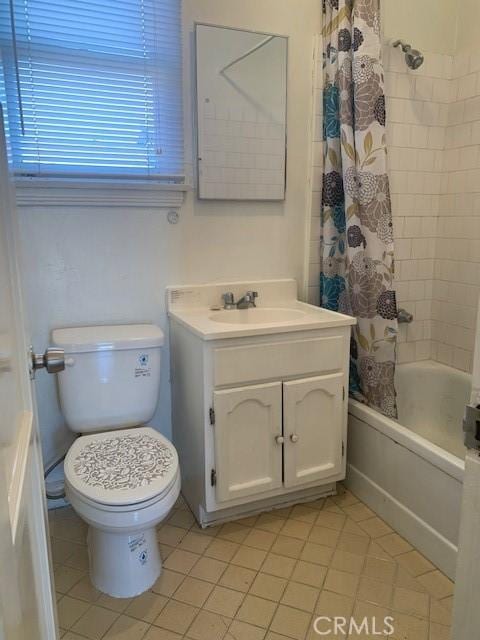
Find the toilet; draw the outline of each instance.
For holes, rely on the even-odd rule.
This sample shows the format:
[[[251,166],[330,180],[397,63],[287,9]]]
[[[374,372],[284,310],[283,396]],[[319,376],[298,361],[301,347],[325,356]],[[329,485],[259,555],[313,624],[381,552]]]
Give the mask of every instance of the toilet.
[[[58,374],[58,390],[62,412],[69,429],[79,435],[68,451],[64,462],[66,496],[75,511],[89,526],[87,539],[91,581],[97,589],[113,597],[126,598],[141,594],[153,585],[161,573],[161,561],[155,527],[167,517],[179,496],[181,480],[177,453],[172,443],[154,429],[144,425],[152,418],[157,404],[160,379],[161,351],[164,339],[161,329],[153,325],[135,325],[97,326],[57,329],[52,332],[52,343],[65,351],[65,370]]]

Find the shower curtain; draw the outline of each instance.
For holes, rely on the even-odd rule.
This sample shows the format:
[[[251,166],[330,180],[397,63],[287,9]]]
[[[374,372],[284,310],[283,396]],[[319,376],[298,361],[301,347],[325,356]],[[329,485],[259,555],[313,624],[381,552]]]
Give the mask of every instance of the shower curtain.
[[[323,40],[324,46],[324,169],[321,219],[322,223],[321,307],[355,316],[358,322],[352,333],[350,359],[350,394],[390,417],[397,417],[394,378],[397,332],[397,306],[393,287],[394,253],[391,206],[386,160],[384,75],[380,57],[380,29],[379,0],[323,0],[324,18]]]

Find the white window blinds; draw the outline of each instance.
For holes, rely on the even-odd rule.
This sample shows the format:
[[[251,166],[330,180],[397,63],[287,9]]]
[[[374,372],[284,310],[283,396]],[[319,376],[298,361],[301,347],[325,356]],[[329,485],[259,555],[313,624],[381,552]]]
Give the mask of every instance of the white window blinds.
[[[181,0],[4,0],[0,26],[0,41],[12,162],[15,173],[21,176],[88,178],[128,178],[153,179],[169,182],[183,182],[183,140],[181,44]]]

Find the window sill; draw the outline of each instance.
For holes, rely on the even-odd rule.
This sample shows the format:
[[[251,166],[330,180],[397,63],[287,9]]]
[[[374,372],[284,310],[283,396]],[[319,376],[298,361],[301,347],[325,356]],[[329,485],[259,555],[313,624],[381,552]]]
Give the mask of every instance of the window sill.
[[[158,208],[178,208],[183,204],[185,192],[191,190],[191,186],[184,184],[163,184],[146,181],[130,182],[110,180],[72,180],[68,179],[58,180],[43,178],[15,178],[17,206],[61,206],[88,207],[93,206],[122,208],[135,207]]]

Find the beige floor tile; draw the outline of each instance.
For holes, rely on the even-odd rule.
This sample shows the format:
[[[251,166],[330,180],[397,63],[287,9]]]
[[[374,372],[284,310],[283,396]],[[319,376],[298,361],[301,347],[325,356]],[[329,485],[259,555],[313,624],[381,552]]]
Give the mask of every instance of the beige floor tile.
[[[370,537],[375,539],[385,535],[391,534],[393,531],[384,521],[377,517],[374,517],[369,519],[360,521],[358,526],[365,531]]]
[[[226,540],[215,538],[208,547],[203,555],[225,562],[229,562],[239,548],[238,544]]]
[[[104,636],[104,640],[138,640],[144,636],[150,625],[146,622],[133,618],[131,618],[125,615],[121,615],[113,624]]]
[[[317,601],[319,596],[319,590],[313,587],[303,584],[290,581],[286,588],[281,601],[282,604],[313,613]]]
[[[308,537],[312,528],[313,524],[311,523],[301,521],[299,520],[289,519],[285,521],[281,531],[282,535],[300,539],[301,540],[306,540]]]
[[[67,631],[62,637],[61,635],[62,640],[85,640],[85,636],[81,636],[77,634],[70,631]]]
[[[395,583],[397,586],[420,592],[422,593],[426,591],[425,587],[419,583],[417,579],[412,576],[409,572],[399,565],[398,567],[395,579]]]
[[[444,626],[451,626],[452,613],[448,607],[445,607],[443,603],[432,598],[430,602],[430,620]]]
[[[256,576],[256,571],[233,565],[229,565],[219,580],[219,585],[243,592],[247,592],[248,591]]]
[[[202,580],[213,583],[217,583],[227,567],[227,563],[212,558],[202,557],[195,565],[190,572],[190,575],[199,579]]]
[[[83,521],[75,519],[67,519],[63,520],[57,520],[55,523],[55,537],[57,538],[79,543],[84,543],[85,541],[87,530],[87,525]]]
[[[199,554],[203,554],[211,543],[212,543],[212,539],[208,536],[203,535],[195,532],[189,531],[181,541],[178,548],[185,550],[195,553]]]
[[[125,615],[151,623],[156,619],[168,601],[166,597],[148,591],[133,599],[133,600],[125,611]]]
[[[77,598],[93,603],[97,601],[102,594],[92,584],[88,575],[85,576],[70,589],[69,594],[72,597]]]
[[[213,588],[213,584],[211,583],[188,576],[174,593],[173,598],[176,600],[201,608],[205,603]]]
[[[336,550],[334,553],[330,563],[331,568],[332,568],[356,574],[360,574],[362,570],[365,561],[365,557],[342,550]]]
[[[226,637],[229,640],[264,640],[266,632],[265,628],[258,627],[238,620],[233,620]]]
[[[290,607],[284,605],[280,605],[276,612],[271,625],[271,631],[294,639],[295,640],[303,640],[309,628],[311,617],[309,613]]]
[[[337,547],[340,550],[344,550],[359,555],[366,555],[370,544],[370,538],[367,536],[362,536],[345,530],[341,532]]]
[[[55,564],[64,564],[67,559],[73,554],[74,550],[78,546],[74,543],[67,540],[55,539],[52,545],[52,559]]]
[[[429,599],[428,595],[400,587],[395,587],[392,606],[393,609],[407,614],[426,618],[429,614]]]
[[[318,513],[316,524],[320,526],[340,531],[345,526],[346,517],[343,513],[339,513],[323,510]]]
[[[269,553],[266,558],[261,568],[262,572],[282,578],[289,578],[291,575],[297,561],[293,558],[279,555],[273,553]]]
[[[378,538],[376,541],[386,552],[392,556],[396,556],[400,554],[406,553],[412,550],[412,546],[403,538],[396,533],[392,533]]]
[[[85,572],[65,565],[61,565],[54,569],[54,575],[56,591],[66,594],[71,590],[74,585],[78,583],[81,579],[85,577]]]
[[[73,552],[67,559],[64,564],[68,566],[72,567],[84,572],[88,572],[89,568],[88,550],[85,545],[74,544],[74,548]]]
[[[393,623],[394,629],[393,636],[389,636],[394,640],[428,640],[428,622],[419,618],[395,612],[391,614],[394,619]]]
[[[223,616],[234,618],[244,598],[244,594],[241,592],[217,585],[213,590],[206,602],[204,606],[205,609]]]
[[[102,593],[96,602],[97,605],[111,610],[119,613],[123,613],[131,602],[132,602],[132,598],[115,598],[108,595]]]
[[[360,579],[357,595],[357,599],[365,602],[387,607],[391,606],[393,588],[391,585],[363,576]]]
[[[162,543],[159,542],[160,554],[163,561],[163,562],[175,551],[175,547],[172,547],[169,545]]]
[[[199,613],[188,630],[186,636],[195,640],[222,640],[227,632],[231,622],[229,618],[207,611],[201,611]]]
[[[72,627],[72,631],[84,636],[90,640],[100,640],[112,625],[118,617],[118,613],[93,605],[88,610]]]
[[[417,551],[414,550],[407,553],[401,554],[395,558],[398,563],[415,577],[434,570],[435,568],[433,564],[429,562],[426,558]]]
[[[200,558],[199,554],[194,553],[180,549],[176,549],[167,559],[164,564],[164,567],[169,570],[179,573],[188,574],[190,571]]]
[[[248,594],[245,598],[237,613],[236,618],[241,621],[261,627],[267,628],[272,620],[277,604],[271,601]]]
[[[364,504],[360,502],[343,507],[343,510],[353,521],[358,522],[374,517],[376,514]]]
[[[343,532],[347,532],[352,533],[358,536],[369,537],[367,533],[353,520],[351,518],[347,517],[345,524],[343,528]]]
[[[319,544],[330,547],[336,547],[339,539],[340,531],[329,528],[315,525],[312,529],[309,535],[309,541],[314,543]]]
[[[170,524],[165,524],[157,530],[157,538],[160,543],[166,544],[175,547],[178,545],[185,536],[187,532],[185,529],[178,527],[173,526]]]
[[[81,600],[73,598],[67,595],[60,600],[57,607],[59,626],[64,629],[70,629],[82,616],[90,606],[90,604]]]
[[[385,560],[391,561],[393,559],[391,555],[380,546],[376,541],[372,539],[369,546],[367,553],[368,556],[371,556]]]
[[[170,600],[165,606],[154,622],[155,625],[176,633],[184,634],[190,626],[197,614],[199,610],[196,608],[186,604],[172,600]]]
[[[245,539],[243,543],[244,545],[255,548],[261,550],[268,551],[271,547],[276,537],[274,533],[255,528],[253,528],[249,533]]]
[[[286,556],[292,558],[299,558],[305,542],[299,539],[289,537],[281,535],[279,535],[273,545],[270,551],[278,555]]]
[[[157,594],[167,597],[171,597],[181,583],[185,579],[185,575],[174,572],[167,569],[163,568],[160,576],[152,587],[152,591]]]
[[[313,563],[318,564],[325,566],[329,565],[334,552],[334,548],[310,542],[306,542],[299,559]]]
[[[235,522],[224,524],[220,529],[218,536],[222,538],[226,539],[232,542],[241,543],[245,540],[250,530],[250,528]]]
[[[429,635],[430,640],[450,640],[450,629],[448,626],[444,626],[437,623],[432,622],[430,626],[430,637]]]
[[[323,510],[326,511],[339,514],[344,514],[343,510],[333,501],[332,497],[330,497],[325,499]]]
[[[353,611],[354,601],[353,597],[351,597],[329,591],[324,589],[320,594],[316,607],[316,614],[326,616],[331,618],[336,617],[341,617],[348,618]]]
[[[235,521],[236,523],[249,527],[254,527],[258,518],[258,515],[252,515],[254,516],[250,516],[242,518],[241,518]]]
[[[190,529],[190,527],[194,524],[195,520],[194,516],[190,511],[186,510],[177,510],[172,513],[167,522],[171,525],[186,529]]]
[[[436,570],[420,576],[416,579],[426,588],[430,595],[439,600],[453,594],[453,583],[444,575],[440,571]]]
[[[284,522],[284,519],[277,516],[273,513],[266,513],[260,515],[256,523],[256,528],[271,532],[272,533],[278,534],[283,526]]]
[[[384,560],[378,558],[367,556],[365,562],[363,573],[365,576],[387,583],[393,583],[397,567],[395,563],[396,562]]]
[[[356,496],[346,489],[341,485],[339,485],[338,492],[336,496],[332,496],[332,500],[339,506],[344,507],[354,504],[358,502]]]
[[[182,640],[183,636],[174,632],[163,629],[155,626],[151,626],[148,630],[146,634],[141,640]]]
[[[319,565],[302,561],[298,561],[292,574],[291,579],[297,582],[320,589],[323,586],[327,572],[327,568]]]
[[[356,592],[359,580],[359,577],[353,574],[333,569],[329,569],[325,580],[324,589],[348,596],[354,596]]]
[[[297,505],[293,507],[290,516],[290,518],[311,524],[315,524],[314,523],[318,515],[318,509],[312,508],[306,505]]]
[[[267,555],[266,551],[242,545],[239,548],[231,560],[231,564],[240,566],[254,570],[260,569]]]
[[[283,578],[278,577],[264,573],[259,573],[256,577],[250,589],[250,594],[277,602],[281,599],[287,585],[287,580]]]

